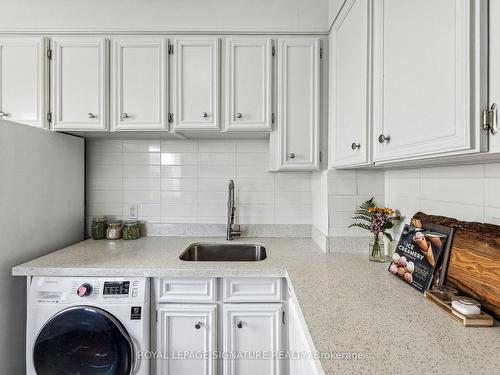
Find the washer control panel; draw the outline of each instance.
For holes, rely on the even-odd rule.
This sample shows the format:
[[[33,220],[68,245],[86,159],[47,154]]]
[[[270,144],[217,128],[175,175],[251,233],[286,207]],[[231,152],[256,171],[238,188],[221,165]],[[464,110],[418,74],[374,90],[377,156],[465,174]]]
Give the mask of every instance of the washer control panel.
[[[114,282],[105,281],[104,283],[103,294],[104,296],[115,295],[127,295],[129,294],[130,282],[128,281]]]
[[[85,301],[89,303],[105,303],[114,304],[141,303],[149,299],[149,279],[137,277],[34,277],[30,287],[30,293],[32,300],[41,303],[81,303]]]

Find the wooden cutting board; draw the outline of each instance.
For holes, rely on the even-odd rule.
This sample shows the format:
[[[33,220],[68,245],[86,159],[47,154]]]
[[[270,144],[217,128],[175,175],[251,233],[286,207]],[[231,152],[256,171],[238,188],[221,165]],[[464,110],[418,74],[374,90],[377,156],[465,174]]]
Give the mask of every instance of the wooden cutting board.
[[[455,228],[455,234],[452,245],[446,281],[446,285],[454,288],[476,300],[485,308],[492,312],[496,317],[500,319],[500,226],[473,222],[465,222],[450,218],[441,216],[427,215],[419,211],[413,217],[423,222],[429,222]]]

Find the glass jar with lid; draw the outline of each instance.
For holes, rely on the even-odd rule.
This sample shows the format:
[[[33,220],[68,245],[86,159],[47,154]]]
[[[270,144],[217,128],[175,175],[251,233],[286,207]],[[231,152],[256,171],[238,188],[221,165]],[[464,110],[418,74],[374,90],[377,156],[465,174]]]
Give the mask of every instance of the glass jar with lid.
[[[99,217],[93,217],[92,220],[91,231],[91,235],[92,239],[96,240],[105,239],[106,237],[106,231],[107,217],[103,216]]]
[[[118,221],[114,222],[107,222],[106,238],[110,240],[116,240],[121,238],[122,236],[122,223],[121,221]]]
[[[138,221],[124,221],[123,224],[122,229],[123,227],[122,234],[123,240],[130,240],[139,239],[140,237],[140,222]]]

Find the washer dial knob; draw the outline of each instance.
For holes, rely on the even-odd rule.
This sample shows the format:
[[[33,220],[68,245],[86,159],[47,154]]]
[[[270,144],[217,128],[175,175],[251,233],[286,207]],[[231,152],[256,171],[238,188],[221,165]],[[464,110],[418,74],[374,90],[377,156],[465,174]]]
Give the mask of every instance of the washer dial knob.
[[[90,295],[92,291],[92,287],[90,284],[86,283],[83,283],[77,290],[77,294],[79,297],[83,297],[88,296]]]

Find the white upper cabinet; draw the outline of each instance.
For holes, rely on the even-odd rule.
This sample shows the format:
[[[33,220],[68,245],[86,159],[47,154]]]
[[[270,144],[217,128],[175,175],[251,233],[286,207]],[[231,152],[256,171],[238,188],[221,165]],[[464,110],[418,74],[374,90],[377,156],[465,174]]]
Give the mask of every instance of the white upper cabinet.
[[[220,58],[219,38],[184,38],[174,40],[173,46],[174,68],[173,85],[174,89],[173,98],[173,116],[174,130],[220,130],[219,116]]]
[[[496,134],[492,134],[490,130],[490,152],[500,153],[500,131],[498,121],[498,106],[500,106],[500,21],[500,2],[492,0],[489,4],[489,26],[490,30],[489,39],[489,106],[496,104],[497,108],[495,112],[497,116],[497,127]]]
[[[374,2],[374,132],[373,137],[375,162],[383,162],[433,157],[483,151],[486,145],[486,134],[481,125],[481,110],[486,106],[484,91],[486,85],[485,44],[485,12],[486,2],[463,0],[387,0]]]
[[[314,170],[319,168],[320,81],[320,40],[316,38],[287,38],[278,40],[277,63],[277,130],[271,135],[270,145],[271,149],[270,170]]]
[[[216,362],[211,354],[217,349],[217,314],[217,306],[213,304],[200,305],[178,304],[163,304],[158,306],[158,311],[156,335],[156,350],[170,358],[161,358],[156,361],[156,375],[217,375]],[[195,359],[179,359],[171,358],[177,353],[199,353],[208,355]]]
[[[168,69],[167,38],[160,37],[156,38],[118,39],[113,41],[113,62],[112,66],[113,86],[113,104],[111,130],[168,130],[167,98],[168,78]]]
[[[47,58],[46,51],[46,39],[38,37],[14,37],[10,38],[0,38],[0,118],[15,122],[42,128],[46,128],[47,109],[46,62]]]
[[[366,165],[370,163],[371,141],[370,137],[371,119],[371,39],[372,35],[371,26],[371,0],[347,0],[331,30],[331,48],[330,105],[329,160],[332,167],[342,167]]]
[[[244,359],[225,359],[223,374],[228,375],[281,375],[282,362],[271,355],[282,350],[282,304],[224,304],[223,309],[223,352],[228,353],[252,353],[259,352],[268,354],[267,358],[261,359],[250,358]]]
[[[53,39],[52,84],[52,95],[53,117],[52,130],[106,130],[108,121],[108,70],[107,41],[103,38],[93,38],[89,37],[83,38],[61,38],[57,37]]]
[[[230,131],[235,130],[249,131],[256,130],[271,130],[272,124],[271,114],[272,62],[272,39],[231,38],[226,40],[225,50],[226,56],[226,64],[225,115],[226,129]]]

